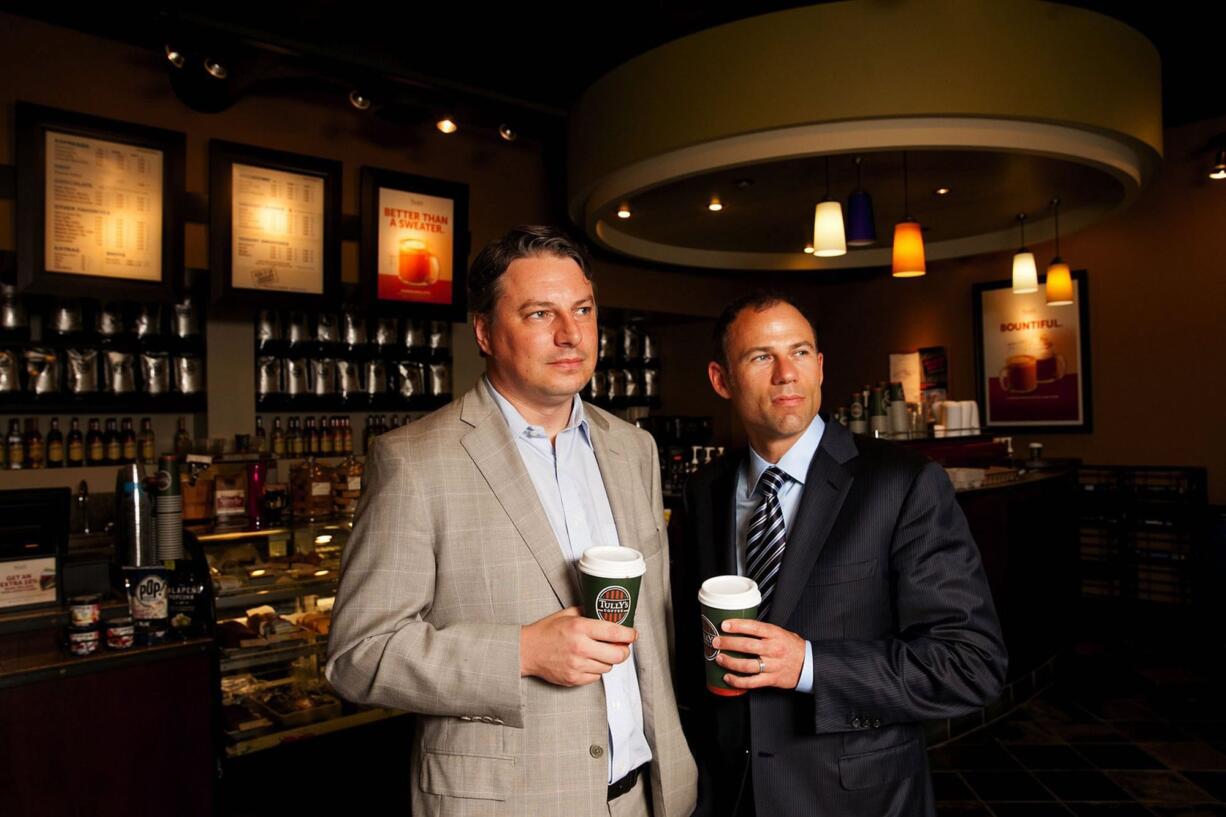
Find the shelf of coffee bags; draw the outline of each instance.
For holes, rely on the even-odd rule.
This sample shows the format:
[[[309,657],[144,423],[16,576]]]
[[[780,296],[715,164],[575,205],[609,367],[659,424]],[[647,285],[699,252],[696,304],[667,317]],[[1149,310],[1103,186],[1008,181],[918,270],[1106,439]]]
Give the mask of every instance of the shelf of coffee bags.
[[[452,400],[452,394],[436,395],[423,395],[406,398],[394,393],[375,395],[359,394],[348,397],[337,395],[269,395],[257,399],[256,408],[257,413],[271,413],[368,412],[390,411],[417,412],[433,411],[446,405]]]
[[[256,357],[333,359],[351,361],[365,361],[378,359],[390,362],[399,361],[410,361],[426,363],[439,363],[452,362],[451,348],[379,346],[368,344],[350,346],[339,343],[308,341],[291,344],[285,341],[272,341],[261,344],[257,342],[255,349]]]
[[[101,353],[109,351],[137,354],[144,352],[164,352],[174,355],[191,354],[201,356],[205,354],[205,342],[202,336],[183,338],[161,335],[138,337],[131,335],[101,336],[93,334],[47,336],[40,340],[27,340],[19,344],[11,344],[0,341],[0,345],[17,348],[21,350],[35,348],[58,350],[67,349],[95,350]]]
[[[173,393],[151,395],[138,392],[123,394],[92,394],[70,395],[62,393],[36,395],[25,392],[0,392],[0,414],[120,414],[127,413],[137,415],[202,413],[207,411],[207,395],[203,392],[189,395]]]

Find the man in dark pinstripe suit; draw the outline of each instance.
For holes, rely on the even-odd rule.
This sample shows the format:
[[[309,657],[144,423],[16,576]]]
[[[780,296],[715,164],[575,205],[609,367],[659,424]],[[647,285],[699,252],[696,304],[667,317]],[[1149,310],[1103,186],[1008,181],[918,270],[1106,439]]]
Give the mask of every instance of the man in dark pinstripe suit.
[[[935,812],[921,722],[962,715],[994,701],[1003,686],[1007,656],[977,549],[942,468],[904,446],[853,435],[818,415],[823,362],[813,328],[795,304],[776,294],[757,293],[730,304],[716,325],[716,357],[708,369],[714,391],[732,402],[751,446],[693,477],[687,488],[687,548],[676,557],[679,564],[677,611],[679,698],[689,706],[687,730],[701,766],[698,813],[787,817],[791,815],[929,815]],[[711,695],[702,684],[704,654],[695,594],[706,577],[738,573],[757,580],[764,596],[760,621],[731,621],[711,645],[730,685],[748,691],[739,697]],[[738,660],[722,651],[747,654]]]

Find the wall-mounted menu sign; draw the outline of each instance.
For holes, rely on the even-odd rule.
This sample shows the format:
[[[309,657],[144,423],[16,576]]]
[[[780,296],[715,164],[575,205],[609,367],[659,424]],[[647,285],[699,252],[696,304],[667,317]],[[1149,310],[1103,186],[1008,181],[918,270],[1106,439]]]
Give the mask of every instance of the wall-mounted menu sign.
[[[361,282],[367,302],[381,306],[402,306],[408,312],[425,317],[463,321],[466,317],[466,272],[468,237],[468,186],[458,183],[364,167],[361,181],[362,247]]]
[[[1014,294],[1009,282],[975,285],[977,360],[980,399],[984,409],[985,425],[992,428],[1024,428],[1049,431],[1060,430],[1087,431],[1091,429],[1087,290],[1084,270],[1073,273],[1074,305],[1047,306],[1043,283],[1035,293]]]
[[[321,177],[235,163],[232,167],[232,284],[235,288],[284,291],[319,295],[323,293],[324,273],[324,181]]]
[[[103,277],[158,281],[161,273],[161,204],[163,152],[157,150],[48,130],[46,136],[47,165],[45,199],[44,267],[50,271]]]
[[[184,134],[22,103],[16,105],[18,177],[18,266],[20,286],[31,291],[61,294],[68,291],[100,297],[155,297],[167,293],[178,280],[182,267],[182,218]]]
[[[215,296],[229,300],[309,307],[334,294],[340,279],[339,233],[341,162],[214,140],[210,144],[210,260]]]

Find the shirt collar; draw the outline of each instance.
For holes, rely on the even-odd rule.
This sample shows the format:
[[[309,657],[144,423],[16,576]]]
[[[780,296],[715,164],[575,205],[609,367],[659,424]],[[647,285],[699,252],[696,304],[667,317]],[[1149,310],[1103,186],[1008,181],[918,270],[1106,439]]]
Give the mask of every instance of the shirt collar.
[[[508,425],[513,437],[536,438],[546,438],[544,427],[528,423],[514,406],[493,386],[488,377],[483,375],[482,379]],[[572,410],[566,427],[563,432],[578,429],[587,445],[591,445],[589,423],[586,417],[581,399],[577,393],[573,398]]]
[[[792,480],[803,485],[812,459],[818,448],[824,432],[825,425],[820,415],[816,415],[804,433],[780,459],[778,463],[773,464],[781,470]],[[745,495],[751,496],[756,489],[759,480],[763,472],[772,465],[759,455],[751,446],[746,463]]]

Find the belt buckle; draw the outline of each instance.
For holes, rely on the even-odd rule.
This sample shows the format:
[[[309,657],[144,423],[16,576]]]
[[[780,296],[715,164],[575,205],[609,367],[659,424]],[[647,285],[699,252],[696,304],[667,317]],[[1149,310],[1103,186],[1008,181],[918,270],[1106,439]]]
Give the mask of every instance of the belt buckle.
[[[607,796],[607,800],[611,801],[630,791],[634,786],[643,767],[640,766],[628,772],[620,779],[609,785]]]

